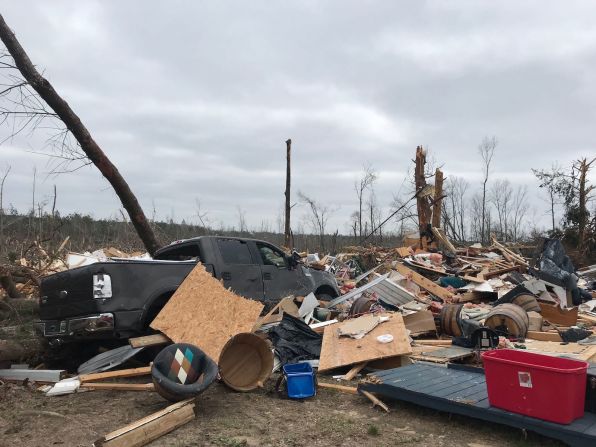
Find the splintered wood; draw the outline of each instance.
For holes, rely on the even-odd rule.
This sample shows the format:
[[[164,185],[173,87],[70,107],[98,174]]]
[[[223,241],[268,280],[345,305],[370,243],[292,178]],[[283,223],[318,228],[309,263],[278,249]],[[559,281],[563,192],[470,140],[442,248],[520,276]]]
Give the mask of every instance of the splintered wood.
[[[380,324],[362,338],[358,340],[348,337],[339,337],[339,330],[340,324],[335,324],[325,327],[323,338],[319,367],[319,372],[323,371],[373,360],[411,354],[412,350],[407,335],[403,319],[400,314],[391,314],[389,320]],[[382,343],[377,340],[378,335],[391,334],[394,338],[392,342]]]
[[[187,277],[151,324],[152,328],[160,331],[176,343],[184,342],[197,346],[217,362],[222,348],[229,339],[238,333],[250,332],[264,307],[261,303],[241,297],[228,290],[199,263]]]

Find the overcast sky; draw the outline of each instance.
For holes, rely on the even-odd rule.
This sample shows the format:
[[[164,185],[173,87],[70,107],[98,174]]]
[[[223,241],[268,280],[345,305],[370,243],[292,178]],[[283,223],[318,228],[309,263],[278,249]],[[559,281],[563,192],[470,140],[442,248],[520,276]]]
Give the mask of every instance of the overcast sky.
[[[596,6],[594,2],[526,1],[428,1],[408,2],[386,1],[210,1],[22,1],[2,1],[1,13],[31,58],[81,118],[105,152],[119,168],[150,217],[155,206],[158,218],[195,221],[197,199],[213,225],[237,226],[238,206],[244,210],[251,228],[268,221],[274,229],[283,206],[285,181],[285,139],[293,140],[293,192],[301,191],[336,209],[328,229],[348,232],[347,221],[357,206],[353,185],[364,163],[370,163],[379,175],[375,193],[386,215],[411,166],[417,144],[426,146],[448,176],[464,176],[475,189],[482,182],[477,146],[485,135],[496,135],[499,141],[494,160],[493,179],[502,178],[529,186],[533,218],[548,223],[530,168],[548,168],[554,161],[566,167],[576,158],[595,155],[596,91]],[[58,191],[58,209],[64,214],[77,211],[99,217],[117,216],[121,204],[95,168],[89,167],[72,174],[48,177],[48,158],[38,154],[47,135],[37,134],[8,141],[0,147],[0,171],[9,164],[13,167],[5,186],[5,201],[23,211],[30,207],[33,168],[37,166],[39,199],[50,196],[54,183]],[[298,221],[307,211],[299,206],[294,213]],[[3,126],[0,136],[5,137],[11,130]]]

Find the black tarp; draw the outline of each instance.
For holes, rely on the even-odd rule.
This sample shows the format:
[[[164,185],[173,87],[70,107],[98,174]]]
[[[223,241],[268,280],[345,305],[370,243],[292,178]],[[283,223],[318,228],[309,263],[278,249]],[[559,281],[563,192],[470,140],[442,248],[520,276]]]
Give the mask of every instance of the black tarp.
[[[269,337],[273,344],[276,353],[280,360],[282,365],[289,363],[295,363],[301,360],[319,359],[322,341],[322,336],[313,331],[308,325],[301,320],[286,313],[284,313],[281,323],[269,330]]]

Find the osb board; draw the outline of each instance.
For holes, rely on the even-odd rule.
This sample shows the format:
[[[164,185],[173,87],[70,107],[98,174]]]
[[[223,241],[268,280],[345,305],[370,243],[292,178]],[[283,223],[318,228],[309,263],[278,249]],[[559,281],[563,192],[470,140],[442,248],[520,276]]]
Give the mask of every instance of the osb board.
[[[426,349],[421,352],[411,356],[411,359],[422,361],[426,361],[438,363],[447,363],[453,360],[457,360],[474,355],[474,350],[457,346],[451,346],[430,350]]]
[[[378,325],[362,339],[356,340],[349,337],[339,337],[339,331],[340,323],[333,324],[325,327],[322,344],[319,367],[319,372],[363,362],[407,354],[411,354],[412,350],[407,335],[403,319],[400,314],[388,314],[389,320]],[[377,336],[390,333],[395,338],[392,342],[384,344],[377,341]]]
[[[217,363],[222,348],[231,337],[242,332],[250,332],[264,307],[261,303],[241,297],[228,290],[199,264],[190,273],[150,325],[154,329],[159,330],[176,343],[183,342],[192,344],[200,348]]]

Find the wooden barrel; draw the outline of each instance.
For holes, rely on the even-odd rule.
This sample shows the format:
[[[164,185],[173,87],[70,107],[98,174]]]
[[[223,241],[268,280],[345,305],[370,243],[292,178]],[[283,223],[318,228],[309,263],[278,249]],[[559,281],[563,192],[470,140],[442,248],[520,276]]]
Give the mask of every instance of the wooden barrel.
[[[523,308],[527,312],[534,311],[540,313],[541,309],[539,304],[534,296],[526,293],[521,294],[512,299],[511,303],[519,306]]]
[[[259,387],[263,387],[264,383],[271,375],[274,361],[273,353],[269,342],[252,333],[239,333],[232,337],[223,347],[219,358],[219,362],[220,375],[225,384],[237,391],[249,391]]]
[[[506,334],[518,338],[522,338],[526,336],[529,324],[529,320],[526,310],[515,304],[506,303],[494,307],[487,316],[484,325],[496,331],[500,334]]]
[[[364,314],[370,312],[371,307],[376,301],[376,300],[367,296],[363,294],[353,302],[348,315],[357,315]]]
[[[460,324],[460,314],[464,304],[448,304],[443,306],[440,315],[440,330],[442,334],[454,336],[461,336],[462,332]]]

